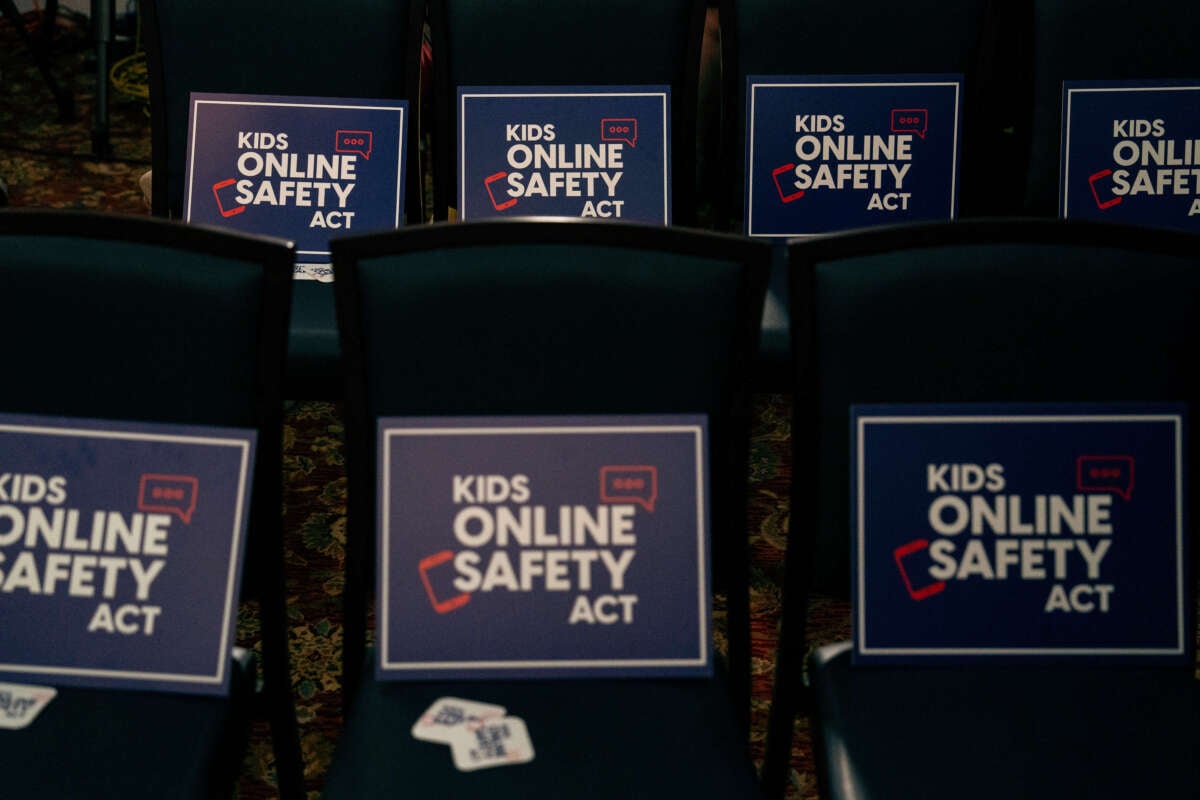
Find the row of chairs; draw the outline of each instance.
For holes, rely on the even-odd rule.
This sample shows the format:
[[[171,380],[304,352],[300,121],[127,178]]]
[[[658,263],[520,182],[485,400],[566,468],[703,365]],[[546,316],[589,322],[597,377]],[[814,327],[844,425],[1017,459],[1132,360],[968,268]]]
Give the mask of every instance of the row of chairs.
[[[779,797],[785,788],[795,715],[808,715],[816,735],[825,798],[1191,796],[1200,784],[1200,694],[1190,670],[1069,667],[852,668],[844,646],[817,650],[807,661],[806,604],[817,593],[847,595],[849,541],[848,407],[857,402],[1168,401],[1196,405],[1195,354],[1200,351],[1200,251],[1191,235],[1042,219],[944,223],[856,232],[789,246],[794,345],[793,498],[783,617],[766,761],[759,779],[746,756],[750,671],[746,489],[750,372],[770,265],[769,245],[735,235],[619,223],[541,220],[423,226],[334,240],[335,287],[346,366],[348,497],[343,665],[346,724],[323,792],[325,798],[419,796]],[[700,413],[709,415],[713,584],[727,602],[728,656],[712,679],[380,682],[374,678],[367,623],[374,568],[376,419],[386,416],[593,414]],[[5,776],[13,797],[227,797],[250,717],[264,713],[271,721],[282,797],[304,796],[288,665],[280,503],[281,391],[289,301],[291,247],[281,242],[144,218],[20,210],[0,213],[0,330],[8,342],[2,412],[250,427],[259,435],[245,590],[262,604],[262,689],[245,658],[228,699],[66,689],[28,732],[4,738],[3,752],[24,767]],[[538,759],[519,768],[461,774],[408,735],[413,721],[438,697],[465,695],[520,709],[537,742]]]
[[[406,207],[408,224],[423,221],[428,194],[433,220],[447,220],[456,201],[455,90],[460,86],[656,84],[671,87],[672,204],[675,224],[740,231],[744,165],[745,87],[747,75],[831,75],[960,74],[966,76],[959,215],[1055,215],[1062,80],[1193,78],[1200,72],[1193,41],[1197,23],[1168,0],[1088,2],[1086,12],[1063,0],[991,0],[842,3],[772,0],[661,0],[651,3],[430,0],[361,0],[332,4],[269,0],[250,9],[227,0],[205,3],[142,0],[152,126],[152,211],[157,217],[182,217],[189,92],[407,99],[417,124],[409,125]],[[339,353],[330,291],[302,282],[295,287],[286,392],[293,397],[322,397],[337,393]],[[785,382],[788,347],[785,280],[777,269],[764,333],[762,381],[774,388]],[[1117,57],[1098,56],[1097,43],[1133,25],[1138,33]]]
[[[421,124],[409,126],[408,220],[419,221],[426,178],[432,187],[434,219],[446,220],[455,202],[455,90],[461,86],[536,86],[653,84],[670,86],[674,222],[738,230],[744,156],[745,84],[747,75],[849,75],[962,74],[965,78],[960,215],[1056,215],[1063,80],[1191,79],[1200,75],[1200,59],[1192,46],[1198,23],[1169,0],[1104,0],[1081,6],[1060,0],[919,0],[899,6],[878,0],[855,4],[774,0],[663,0],[652,3],[577,2],[566,6],[524,1],[437,0],[297,5],[275,0],[248,9],[228,1],[201,4],[145,0],[144,9],[153,133],[153,206],[156,216],[181,216],[189,91],[406,99]],[[432,178],[420,157],[422,129],[432,134]],[[1114,31],[1123,31],[1119,58],[1102,48]],[[422,75],[422,30],[429,25],[431,57]],[[711,217],[699,213],[698,193],[716,209]],[[296,46],[318,36],[320,46]]]

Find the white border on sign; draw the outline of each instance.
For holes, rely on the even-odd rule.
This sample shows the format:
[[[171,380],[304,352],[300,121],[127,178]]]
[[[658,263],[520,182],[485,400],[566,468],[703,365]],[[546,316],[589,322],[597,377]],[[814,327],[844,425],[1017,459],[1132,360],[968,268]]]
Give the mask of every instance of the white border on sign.
[[[670,167],[668,147],[668,119],[667,94],[663,92],[557,92],[522,93],[493,92],[489,93],[463,93],[460,98],[460,124],[462,131],[466,131],[466,99],[471,98],[491,99],[496,98],[592,97],[657,97],[662,99],[663,113],[663,214],[663,225],[669,224],[669,195],[667,175]],[[467,199],[466,178],[466,138],[465,133],[461,135],[459,168],[460,176],[460,199],[458,213],[460,219],[469,219],[465,209]]]
[[[380,621],[377,627],[381,668],[407,670],[512,668],[554,668],[699,667],[708,663],[708,651],[706,557],[704,444],[703,429],[697,425],[648,425],[643,426],[556,426],[536,428],[526,427],[430,428],[389,429],[384,432],[382,478],[384,488],[381,504],[382,521],[380,565],[381,575],[390,573],[389,552],[390,493],[385,489],[391,485],[390,439],[396,436],[476,435],[544,435],[658,433],[686,433],[695,436],[696,485],[698,598],[699,648],[696,659],[642,659],[532,660],[405,662],[388,661],[389,600],[387,580],[380,580]]]
[[[229,632],[237,600],[234,590],[237,584],[237,555],[239,551],[249,465],[250,441],[213,437],[100,430],[32,425],[0,424],[0,431],[73,438],[114,439],[153,442],[164,442],[189,445],[237,448],[241,450],[228,570],[227,575],[216,671],[211,675],[182,674],[124,670],[93,669],[0,663],[0,672],[32,672],[48,674],[71,675],[143,681],[171,681],[186,683],[222,685],[225,680],[225,671],[229,661]]]
[[[1068,206],[1070,159],[1071,109],[1072,95],[1076,93],[1116,93],[1156,91],[1200,91],[1200,86],[1145,86],[1143,87],[1071,87],[1066,89],[1066,105],[1064,138],[1062,160],[1062,193],[1060,216],[1066,220]]]
[[[760,88],[795,88],[896,87],[935,87],[954,86],[954,113],[955,127],[951,157],[952,168],[948,219],[955,219],[956,190],[958,171],[957,150],[959,137],[960,113],[959,109],[961,84],[953,81],[867,82],[754,83],[750,87],[750,108],[746,133],[748,151],[747,166],[747,236],[767,238],[811,238],[826,234],[820,233],[756,233],[752,230],[754,187],[754,130],[756,90]]]
[[[862,654],[883,656],[934,655],[956,656],[961,655],[1106,655],[1145,656],[1182,655],[1185,651],[1184,627],[1185,605],[1184,566],[1183,558],[1177,558],[1176,570],[1177,644],[1172,648],[868,648],[865,612],[865,480],[864,461],[866,428],[868,424],[933,424],[1026,423],[1167,422],[1175,424],[1175,462],[1176,540],[1177,554],[1182,553],[1184,548],[1182,471],[1183,467],[1182,417],[1178,414],[1080,415],[984,415],[959,416],[889,416],[859,417],[856,459],[857,495],[855,499],[857,519],[856,531],[858,562],[855,566],[858,581],[856,641]]]
[[[394,201],[395,215],[394,224],[397,229],[401,226],[400,201],[403,190],[402,173],[404,166],[405,125],[404,110],[402,106],[338,104],[294,103],[274,101],[245,101],[202,99],[194,99],[192,103],[190,142],[186,174],[189,178],[187,205],[184,211],[184,222],[191,222],[191,203],[194,194],[191,190],[191,179],[194,175],[195,150],[197,139],[196,133],[200,105],[266,106],[296,108],[340,109],[362,111],[399,111],[399,142],[396,184],[396,195]],[[331,250],[295,250],[295,256],[322,256],[331,257]]]

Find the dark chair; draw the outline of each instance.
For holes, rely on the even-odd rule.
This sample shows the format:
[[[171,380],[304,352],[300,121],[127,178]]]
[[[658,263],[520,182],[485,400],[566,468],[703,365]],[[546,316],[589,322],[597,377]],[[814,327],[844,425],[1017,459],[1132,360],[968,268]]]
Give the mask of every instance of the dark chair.
[[[1194,237],[1082,223],[1014,220],[949,223],[858,232],[790,246],[793,313],[806,323],[793,329],[797,365],[793,431],[795,467],[784,618],[765,780],[781,791],[796,710],[806,706],[816,744],[816,763],[824,798],[906,797],[951,798],[1191,796],[1199,785],[1200,697],[1191,667],[987,662],[956,666],[852,666],[848,643],[818,648],[807,662],[810,696],[799,688],[806,648],[805,613],[811,597],[848,597],[851,540],[850,405],[858,403],[1179,402],[1196,409],[1195,354],[1200,343],[1200,259]],[[1194,470],[1197,440],[1193,429],[1187,437],[1187,474]]]
[[[76,212],[8,210],[0,213],[0,333],[22,345],[10,351],[0,410],[6,413],[255,429],[258,437],[242,596],[257,597],[261,607],[263,690],[257,694],[253,659],[235,658],[232,690],[228,697],[65,688],[29,729],[2,735],[8,769],[4,794],[13,797],[208,798],[230,796],[242,762],[249,721],[265,710],[272,726],[280,785],[284,797],[299,797],[300,759],[288,668],[280,504],[282,409],[279,386],[285,349],[292,253],[286,243],[145,218]]]
[[[1008,115],[1015,109],[1007,99],[1017,88],[1010,85],[1011,64],[1016,61],[1007,4],[983,0],[949,4],[932,0],[920,0],[916,5],[881,2],[841,3],[818,0],[797,3],[781,0],[720,0],[724,109],[723,190],[718,207],[718,223],[733,230],[743,230],[747,121],[747,77],[756,75],[809,76],[927,74],[960,74],[964,76],[959,203],[959,216],[1013,213],[1019,208],[1019,191],[1009,178],[1015,156]],[[789,320],[785,312],[764,322],[760,381],[777,392],[788,384],[790,369]],[[781,256],[774,271],[768,304],[787,309],[786,274]]]
[[[408,731],[434,699],[444,695],[475,697],[504,704],[527,720],[539,753],[532,765],[489,771],[487,790],[520,796],[755,796],[757,782],[746,754],[749,693],[747,559],[744,525],[747,442],[747,356],[755,345],[767,270],[765,246],[731,237],[673,228],[571,220],[528,220],[450,224],[334,241],[339,314],[348,360],[347,452],[350,486],[347,549],[345,668],[349,715],[325,789],[325,798],[391,796],[400,787],[420,795],[453,796],[480,785],[412,739]],[[387,682],[375,681],[364,628],[375,527],[376,420],[383,416],[697,413],[709,415],[713,586],[728,599],[728,657],[713,679],[592,679]]]
[[[303,6],[277,0],[248,6],[232,2],[198,3],[149,0],[142,7],[150,89],[152,164],[151,204],[154,215],[181,219],[185,184],[185,158],[190,92],[208,92],[408,100],[411,119],[417,117],[423,3],[415,2],[310,3]],[[335,398],[342,385],[331,287],[303,279],[295,283],[285,396],[296,398]],[[408,179],[404,189],[407,220],[420,220],[423,205],[418,124],[408,125]]]
[[[1081,7],[1059,0],[1035,0],[1017,5],[1023,7],[1022,38],[1028,39],[1026,62],[1020,69],[1030,74],[1032,82],[1029,98],[1021,102],[1022,113],[1029,119],[1018,127],[1028,136],[1029,163],[1025,188],[1024,213],[1040,216],[1058,216],[1064,81],[1194,79],[1200,74],[1200,58],[1193,44],[1200,32],[1200,20],[1168,0],[1137,2],[1133,0],[1106,0]],[[1095,48],[1118,29],[1122,40],[1130,44],[1116,57],[1103,57]]]
[[[746,78],[752,75],[810,76],[928,74],[960,74],[964,76],[963,125],[959,211],[960,217],[1015,213],[1019,210],[1019,189],[1012,188],[1007,170],[1013,167],[1012,131],[1005,133],[1017,114],[1012,102],[1022,87],[1012,84],[1011,68],[1020,62],[1014,32],[1023,19],[1005,9],[1008,4],[985,0],[949,5],[931,0],[921,0],[917,6],[898,6],[876,1],[862,6],[814,0],[798,4],[771,0],[720,0],[722,49],[728,172],[727,195],[733,203],[730,224],[740,227],[745,156]]]
[[[456,202],[457,155],[456,150],[456,92],[463,86],[548,86],[669,85],[671,90],[670,141],[673,223],[695,225],[695,152],[697,89],[705,10],[704,0],[674,0],[647,4],[628,1],[558,4],[527,2],[488,3],[475,0],[433,0],[429,5],[434,71],[434,218],[445,221]]]

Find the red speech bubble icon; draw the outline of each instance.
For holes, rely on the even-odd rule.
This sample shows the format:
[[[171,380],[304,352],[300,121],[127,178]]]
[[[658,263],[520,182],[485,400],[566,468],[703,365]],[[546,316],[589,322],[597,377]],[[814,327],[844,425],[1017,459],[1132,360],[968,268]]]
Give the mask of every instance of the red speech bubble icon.
[[[191,476],[156,474],[143,474],[139,480],[138,509],[145,512],[171,513],[177,515],[185,524],[189,524],[196,508],[198,491],[198,478]]]
[[[360,130],[337,130],[336,134],[335,151],[343,153],[354,153],[362,155],[364,159],[369,160],[373,145],[373,132]]]
[[[891,114],[891,129],[892,133],[910,132],[924,139],[928,128],[928,109],[892,109]]]
[[[601,466],[600,475],[600,500],[607,503],[633,502],[638,504],[653,514],[658,491],[657,482],[657,468],[653,466],[613,466]]]
[[[918,552],[928,549],[930,542],[926,539],[917,539],[894,549],[893,556],[896,564],[910,597],[915,601],[920,601],[944,591],[946,587],[945,581],[937,581],[917,587],[913,584],[905,564],[905,559]]]
[[[636,118],[605,118],[601,120],[601,141],[619,141],[628,143],[632,147],[636,147],[636,142],[638,135],[638,122]]]
[[[1082,492],[1106,492],[1115,494],[1129,502],[1134,484],[1134,458],[1130,456],[1081,456],[1077,458],[1076,483],[1078,490]]]

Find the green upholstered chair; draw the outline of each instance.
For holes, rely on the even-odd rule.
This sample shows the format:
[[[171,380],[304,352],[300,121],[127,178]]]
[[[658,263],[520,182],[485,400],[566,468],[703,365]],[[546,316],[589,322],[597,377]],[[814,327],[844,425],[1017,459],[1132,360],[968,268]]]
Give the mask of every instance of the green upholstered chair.
[[[826,0],[720,0],[724,111],[723,190],[718,218],[735,231],[743,228],[747,122],[746,78],[753,75],[808,76],[928,74],[960,74],[964,76],[959,216],[1012,213],[1019,208],[1019,190],[1009,178],[997,180],[996,175],[1012,175],[1013,144],[1003,130],[1011,124],[1004,115],[1013,108],[1003,100],[1011,91],[1008,66],[1017,56],[1009,47],[1007,3],[982,0],[947,4],[936,0],[899,4],[875,0],[865,3],[845,3]],[[781,257],[773,271],[764,322],[760,376],[766,387],[778,391],[790,384],[790,351],[786,272]]]
[[[1081,7],[1061,0],[1033,0],[1015,5],[1020,9],[1024,57],[1020,69],[1030,87],[1020,106],[1025,119],[1019,126],[1028,149],[1028,168],[1024,188],[1024,214],[1058,217],[1059,183],[1064,81],[1194,79],[1200,74],[1200,54],[1193,45],[1200,30],[1196,15],[1170,0],[1104,0]],[[1117,54],[1098,51],[1096,47],[1116,36],[1125,44]]]
[[[348,357],[347,424],[349,482],[345,639],[348,717],[325,788],[325,798],[393,796],[398,790],[428,796],[484,795],[517,797],[756,796],[756,778],[746,754],[749,689],[747,541],[744,523],[749,355],[755,347],[767,269],[765,245],[723,235],[656,226],[573,220],[512,220],[447,224],[334,241],[339,317]],[[376,681],[364,631],[376,522],[376,419],[391,416],[666,414],[708,414],[713,583],[728,602],[728,656],[713,679],[613,679]],[[500,702],[527,721],[538,757],[529,765],[461,774],[430,743],[413,740],[409,730],[434,699],[446,695]]]
[[[560,4],[531,1],[494,3],[477,0],[432,0],[429,5],[434,71],[434,189],[435,219],[445,220],[456,201],[456,97],[459,86],[553,86],[668,85],[671,89],[670,141],[672,221],[677,224],[695,225],[696,104],[705,9],[704,0],[667,0],[651,3],[624,0]]]
[[[156,216],[182,218],[190,92],[205,92],[408,100],[411,119],[417,117],[421,38],[425,11],[421,2],[371,0],[337,3],[312,2],[303,5],[276,0],[248,5],[223,0],[203,3],[172,0],[149,0],[141,5],[150,87],[152,166],[151,207]],[[342,383],[331,287],[317,281],[301,280],[295,283],[284,396],[299,399],[337,399]],[[407,221],[420,221],[423,204],[418,124],[408,125],[405,207]]]
[[[1184,403],[1191,414],[1198,400],[1196,357],[1200,343],[1200,252],[1193,236],[1093,224],[1011,219],[876,229],[791,245],[793,312],[806,323],[795,328],[794,485],[779,669],[771,732],[776,738],[768,766],[775,789],[785,768],[793,713],[805,707],[816,742],[816,760],[823,796],[835,800],[889,797],[955,798],[1188,797],[1200,784],[1200,693],[1191,666],[1097,665],[1075,658],[1050,665],[991,661],[957,665],[852,666],[849,643],[821,647],[807,660],[808,694],[799,689],[806,648],[805,605],[812,596],[848,597],[851,543],[850,405],[860,403]],[[1195,474],[1197,439],[1193,425],[1186,437],[1184,474]],[[1194,481],[1184,501],[1194,506]]]
[[[7,356],[0,409],[3,413],[255,429],[257,441],[242,595],[259,598],[262,623],[261,695],[255,688],[257,664],[245,654],[234,660],[231,694],[221,697],[64,687],[29,729],[0,732],[6,765],[3,794],[8,797],[229,798],[241,767],[250,719],[265,709],[271,722],[282,796],[299,797],[299,751],[288,673],[281,524],[281,374],[285,350],[292,251],[285,242],[213,231],[151,218],[62,211],[4,210],[0,216],[0,336],[14,344]]]

